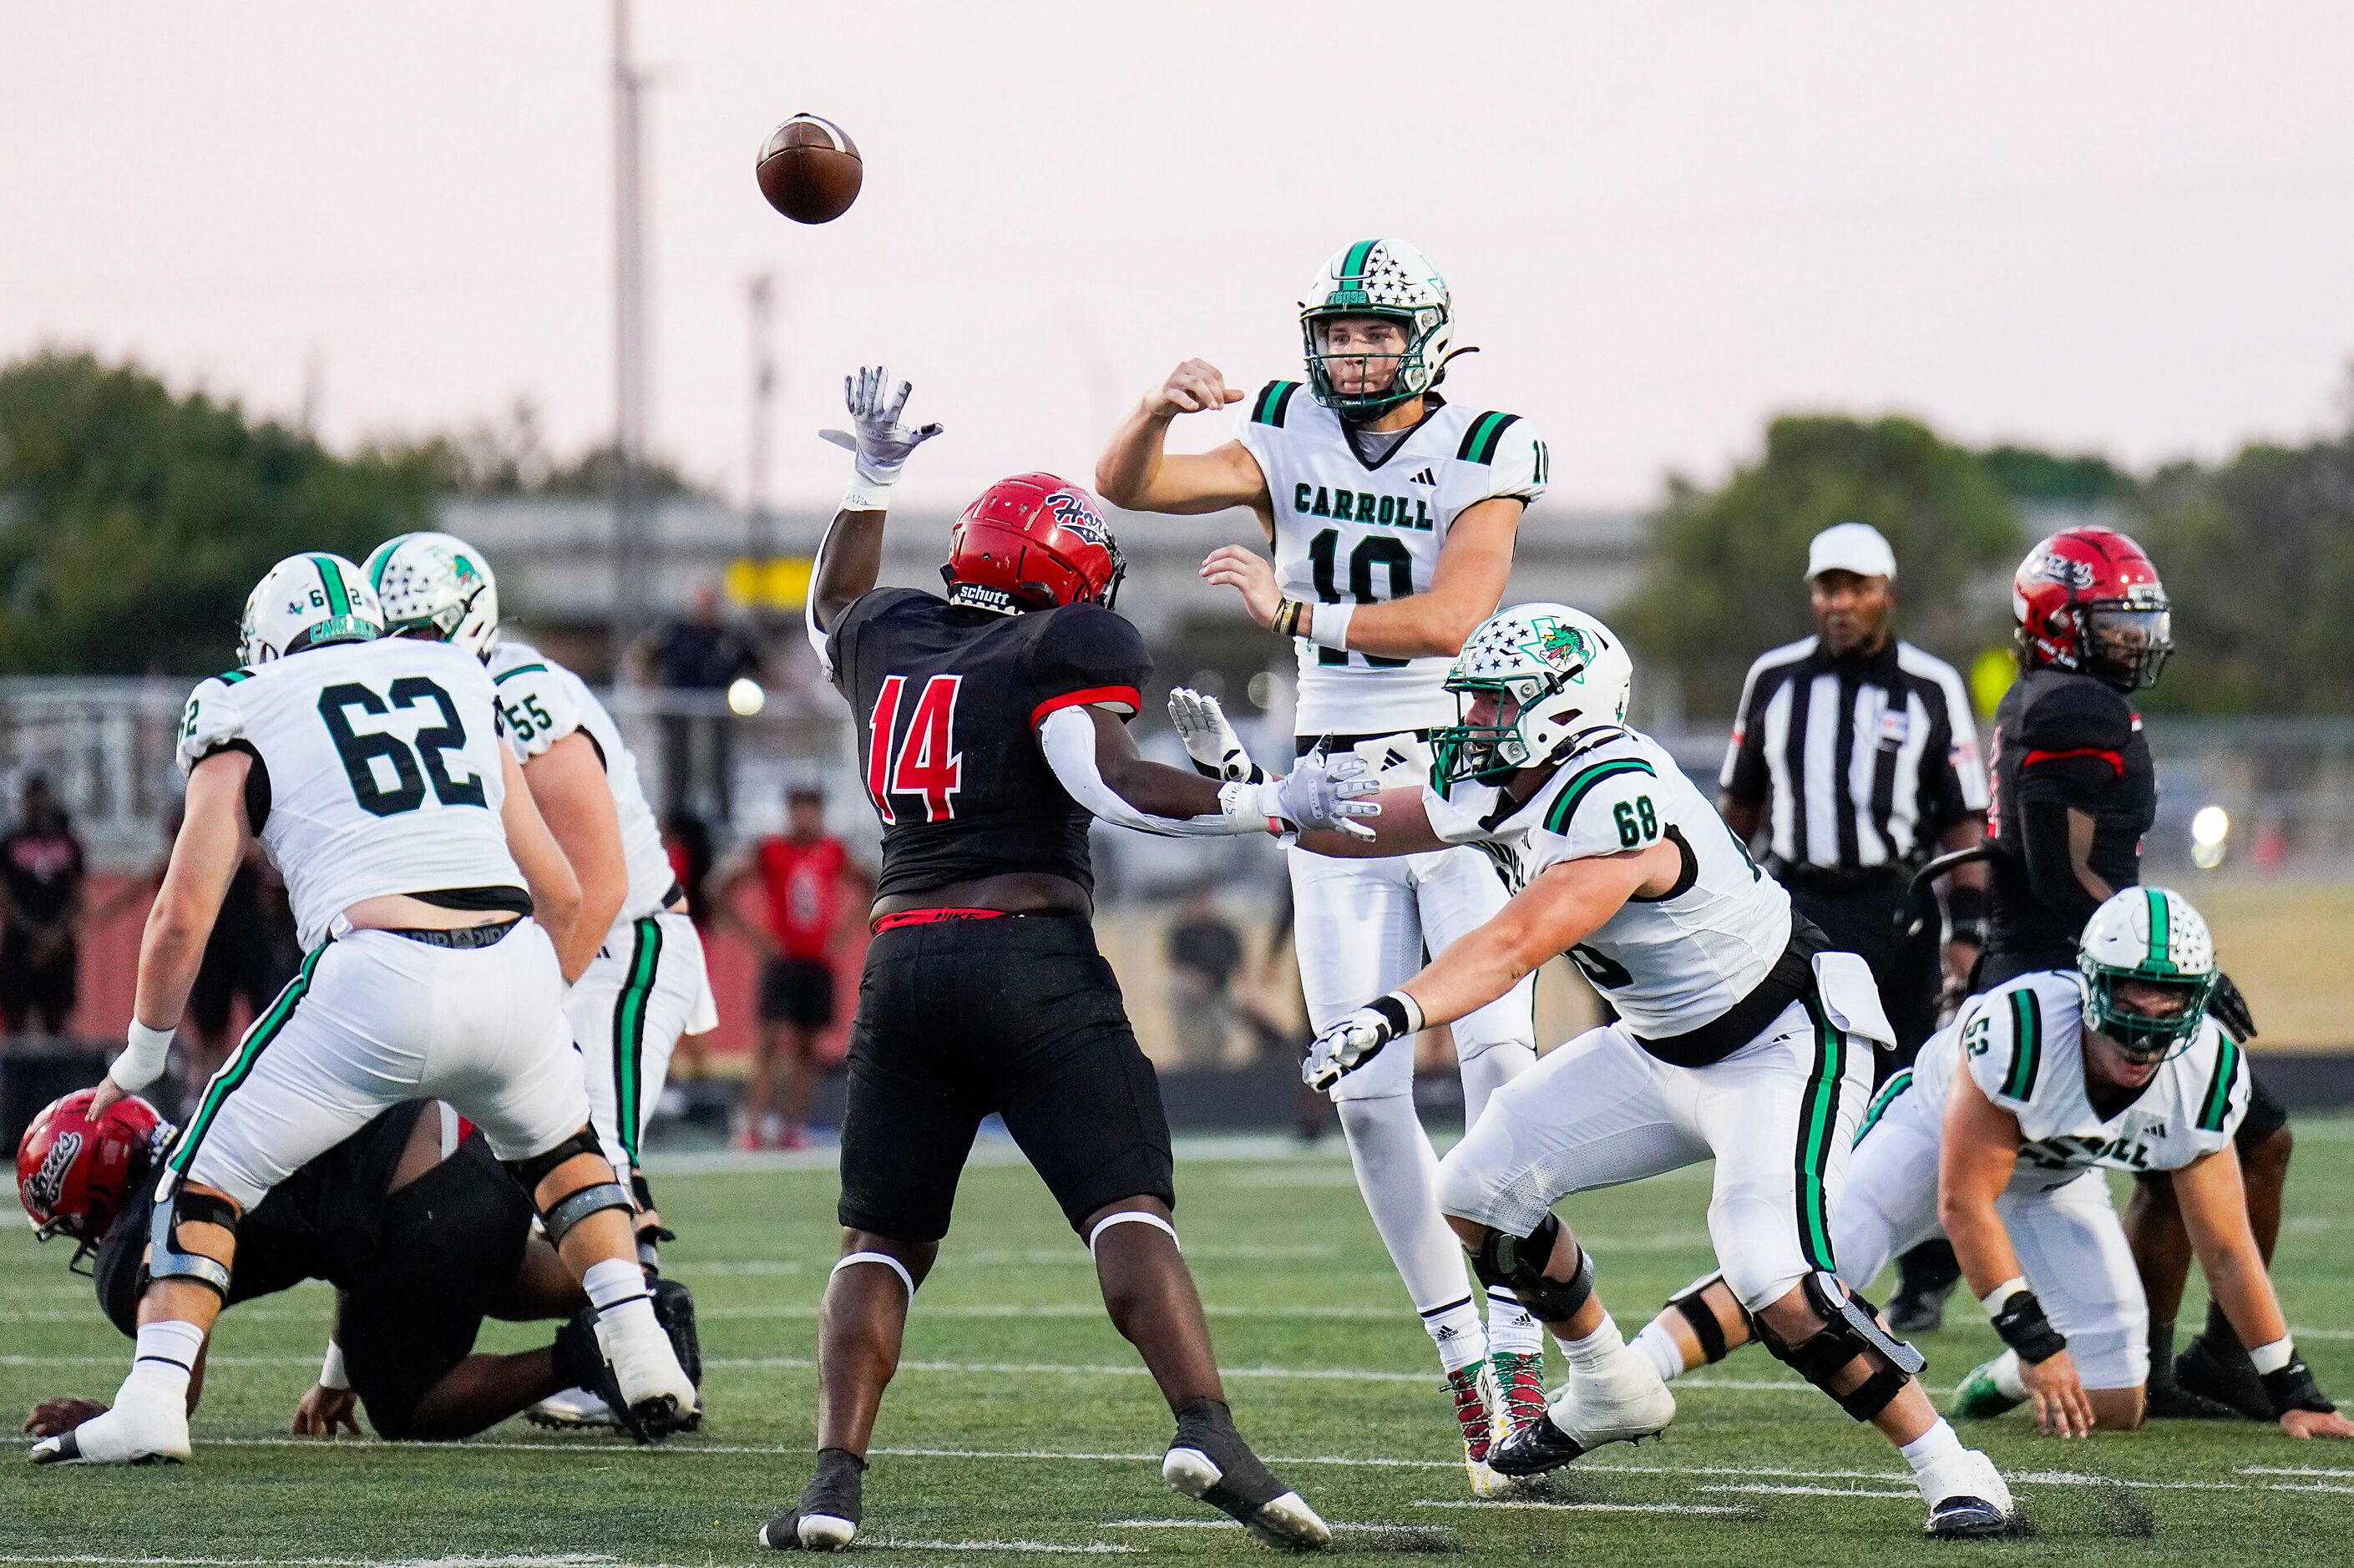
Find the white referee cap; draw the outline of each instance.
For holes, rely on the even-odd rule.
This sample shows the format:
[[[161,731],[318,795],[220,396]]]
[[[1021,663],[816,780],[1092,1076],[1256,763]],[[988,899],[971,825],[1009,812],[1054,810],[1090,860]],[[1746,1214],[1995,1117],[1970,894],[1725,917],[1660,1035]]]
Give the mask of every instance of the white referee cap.
[[[1885,537],[1871,524],[1860,522],[1845,522],[1832,525],[1815,535],[1810,544],[1805,577],[1808,582],[1826,571],[1842,570],[1864,577],[1880,577],[1893,580],[1898,573],[1893,551]]]

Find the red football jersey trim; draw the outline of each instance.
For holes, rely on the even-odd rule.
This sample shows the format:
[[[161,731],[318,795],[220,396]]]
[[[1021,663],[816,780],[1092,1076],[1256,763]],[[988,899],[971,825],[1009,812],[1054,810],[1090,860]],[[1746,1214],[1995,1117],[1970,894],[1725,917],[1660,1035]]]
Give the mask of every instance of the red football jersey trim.
[[[1141,694],[1137,688],[1130,686],[1105,686],[1080,690],[1048,699],[1034,707],[1030,722],[1034,729],[1052,713],[1066,707],[1099,703],[1123,705],[1131,715],[1141,710]]]
[[[2031,749],[2022,759],[2021,766],[2026,767],[2041,762],[2089,757],[2099,758],[2110,764],[2120,778],[2126,768],[2121,752],[2113,749],[2092,747],[2080,747],[2062,750]]]

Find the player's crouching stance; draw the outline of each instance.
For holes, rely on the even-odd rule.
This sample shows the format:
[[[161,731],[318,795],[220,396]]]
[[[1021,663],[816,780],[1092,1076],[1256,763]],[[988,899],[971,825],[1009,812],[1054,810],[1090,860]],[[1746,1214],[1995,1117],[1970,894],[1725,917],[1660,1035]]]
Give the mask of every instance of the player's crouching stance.
[[[1150,670],[1140,637],[1109,608],[1123,569],[1118,549],[1087,493],[1044,473],[993,484],[958,520],[944,572],[950,596],[875,587],[889,486],[914,448],[938,429],[900,425],[908,389],[873,369],[860,373],[848,399],[855,433],[827,432],[857,452],[856,477],[821,548],[809,609],[811,637],[832,680],[852,705],[870,799],[884,826],[882,866],[851,1050],[841,1158],[843,1248],[821,1307],[818,1465],[797,1504],[769,1520],[760,1540],[775,1549],[842,1549],[857,1535],[870,1436],[912,1304],[949,1227],[956,1183],[982,1118],[997,1113],[1091,1250],[1109,1317],[1140,1353],[1178,1421],[1161,1471],[1173,1489],[1220,1508],[1268,1544],[1307,1548],[1329,1542],[1329,1527],[1256,1457],[1230,1418],[1202,1308],[1176,1242],[1172,1150],[1156,1080],[1130,1030],[1117,983],[1092,939],[1089,816],[1161,833],[1223,834],[1329,825],[1363,803],[1318,760],[1282,780],[1223,783],[1140,760],[1126,730]]]
[[[110,1412],[31,1449],[36,1463],[186,1458],[188,1382],[232,1281],[240,1219],[296,1171],[400,1099],[437,1096],[472,1119],[532,1198],[562,1259],[599,1311],[597,1334],[640,1437],[661,1436],[690,1415],[696,1393],[656,1319],[631,1234],[631,1198],[598,1150],[560,1002],[564,976],[557,956],[577,919],[578,887],[501,739],[493,683],[478,661],[452,647],[381,640],[382,611],[356,566],[325,554],[292,556],[274,567],[249,597],[240,630],[242,668],[198,684],[182,722],[178,758],[188,775],[185,820],[144,932],[131,1040],[92,1099],[94,1116],[160,1074],[217,909],[249,833],[257,833],[285,880],[308,958],[208,1086],[167,1155],[155,1202],[133,1367]]]
[[[294,1173],[244,1218],[228,1298],[229,1308],[317,1278],[336,1286],[335,1324],[318,1381],[295,1407],[292,1432],[320,1437],[357,1429],[358,1409],[384,1439],[446,1442],[484,1430],[560,1388],[610,1381],[586,1297],[546,1241],[531,1236],[532,1206],[482,1139],[438,1102],[410,1101],[387,1111]],[[56,1101],[35,1118],[17,1149],[18,1193],[42,1240],[63,1234],[79,1244],[69,1267],[88,1259],[100,1310],[128,1337],[136,1337],[142,1271],[164,1153],[177,1132],[138,1097],[117,1098],[101,1117],[88,1114],[96,1090],[82,1090]],[[511,1354],[473,1351],[484,1318],[566,1320],[551,1345]],[[684,1287],[665,1280],[656,1286],[656,1309],[691,1375],[700,1361]],[[24,1426],[37,1438],[60,1435],[104,1414],[106,1406],[79,1398],[49,1398],[37,1406]],[[187,1387],[193,1413],[204,1381],[201,1360]]]
[[[1854,1417],[1875,1424],[1912,1463],[1935,1535],[1985,1534],[2007,1526],[2011,1499],[1990,1462],[1961,1446],[1913,1376],[1923,1363],[1836,1280],[1829,1224],[1843,1185],[1845,1154],[1871,1086],[1872,1046],[1892,1041],[1869,971],[1800,920],[1656,742],[1623,726],[1632,667],[1616,637],[1590,616],[1557,604],[1503,610],[1475,631],[1447,678],[1463,722],[1434,733],[1431,785],[1418,791],[1384,790],[1373,843],[1318,833],[1302,841],[1334,854],[1417,853],[1441,843],[1480,842],[1512,862],[1521,890],[1497,917],[1450,945],[1410,980],[1320,1034],[1305,1071],[1320,1086],[1363,1065],[1391,1042],[1482,1004],[1565,948],[1620,1018],[1564,1045],[1503,1088],[1440,1166],[1439,1201],[1483,1279],[1513,1287],[1567,1352],[1568,1383],[1546,1416],[1498,1444],[1490,1463],[1502,1475],[1539,1474],[1612,1441],[1639,1441],[1667,1427],[1676,1407],[1657,1370],[1628,1348],[1595,1289],[1594,1263],[1550,1209],[1561,1196],[1715,1160],[1709,1231],[1728,1279],[1776,1351]]]
[[[2102,1169],[2168,1173],[2212,1293],[2262,1375],[2274,1417],[2291,1436],[2354,1436],[2296,1353],[2248,1221],[2233,1137],[2249,1104],[2250,1076],[2241,1050],[2206,1012],[2220,973],[2205,923],[2185,898],[2166,889],[2131,887],[2097,907],[2080,939],[2079,971],[2033,971],[1972,1001],[1877,1097],[1852,1159],[1850,1194],[1832,1226],[1843,1276],[1865,1284],[1893,1255],[1944,1233],[2009,1350],[1966,1379],[1954,1409],[1960,1417],[1994,1416],[2031,1400],[2040,1429],[2062,1436],[2140,1425],[2149,1369],[2144,1296]],[[1751,1336],[1721,1280],[1682,1292],[1638,1343],[1671,1370],[1714,1361]]]

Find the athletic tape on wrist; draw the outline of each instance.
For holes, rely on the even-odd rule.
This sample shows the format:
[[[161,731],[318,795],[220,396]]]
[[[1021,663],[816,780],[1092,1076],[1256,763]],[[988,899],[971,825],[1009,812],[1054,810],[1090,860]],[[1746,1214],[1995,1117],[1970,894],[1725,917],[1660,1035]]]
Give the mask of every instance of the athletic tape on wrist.
[[[916,1285],[911,1273],[904,1263],[889,1255],[873,1251],[861,1251],[847,1255],[838,1260],[830,1272],[829,1278],[854,1266],[863,1264],[880,1264],[897,1275],[911,1298],[916,1290]]]
[[[351,1386],[340,1344],[331,1339],[328,1344],[318,1378],[319,1386],[334,1391],[348,1391]]]
[[[1350,603],[1319,603],[1313,613],[1308,638],[1315,645],[1338,651],[1345,651],[1347,633],[1356,605]]]
[[[148,1085],[162,1074],[167,1063],[169,1050],[177,1032],[150,1028],[133,1018],[126,1033],[126,1046],[109,1067],[108,1076],[125,1092],[135,1092]]]
[[[2011,1296],[2027,1290],[2029,1287],[2022,1277],[2014,1277],[1995,1287],[1980,1299],[1980,1305],[1990,1321],[2000,1314]]]
[[[1159,1215],[1140,1211],[1120,1211],[1105,1217],[1090,1229],[1087,1241],[1091,1255],[1095,1253],[1098,1239],[1111,1227],[1125,1223],[1144,1224],[1165,1233],[1182,1253],[1182,1245],[1172,1224]]]
[[[1393,1038],[1400,1038],[1419,1033],[1424,1027],[1424,1013],[1418,1002],[1407,992],[1401,990],[1391,991],[1375,1000],[1370,1006],[1384,1016],[1394,1031]]]
[[[887,509],[890,490],[897,476],[877,481],[854,469],[854,474],[843,495],[839,509],[845,512],[881,511]]]
[[[2293,1340],[2287,1336],[2268,1344],[2250,1349],[2248,1354],[2259,1375],[2277,1372],[2289,1365],[2296,1354]]]

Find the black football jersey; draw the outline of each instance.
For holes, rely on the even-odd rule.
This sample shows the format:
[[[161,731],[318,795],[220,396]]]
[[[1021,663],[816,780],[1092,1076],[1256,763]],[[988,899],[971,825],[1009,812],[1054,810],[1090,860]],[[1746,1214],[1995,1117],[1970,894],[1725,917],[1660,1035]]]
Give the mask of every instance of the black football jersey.
[[[2093,818],[2094,829],[2089,868],[2114,889],[2139,884],[2142,842],[2156,815],[2155,766],[2139,720],[2124,694],[2094,677],[2041,668],[2022,674],[1998,706],[1991,759],[1994,786],[1987,838],[1992,850],[1988,948],[1981,985],[2032,969],[2073,968],[2081,929],[2098,902],[2070,874],[2065,902],[2055,906],[2038,896],[2031,874],[2031,852],[2064,853],[2064,842],[2031,846],[2028,811],[2047,824],[2071,806]]]
[[[853,706],[863,779],[885,831],[877,895],[917,893],[980,876],[1024,872],[1053,874],[1093,891],[1087,841],[1091,817],[1056,780],[1035,739],[1035,727],[1058,707],[1100,703],[1133,715],[1152,668],[1141,637],[1127,620],[1099,605],[1081,604],[1010,615],[951,605],[922,590],[885,588],[860,597],[843,612],[827,639],[833,680]]]

